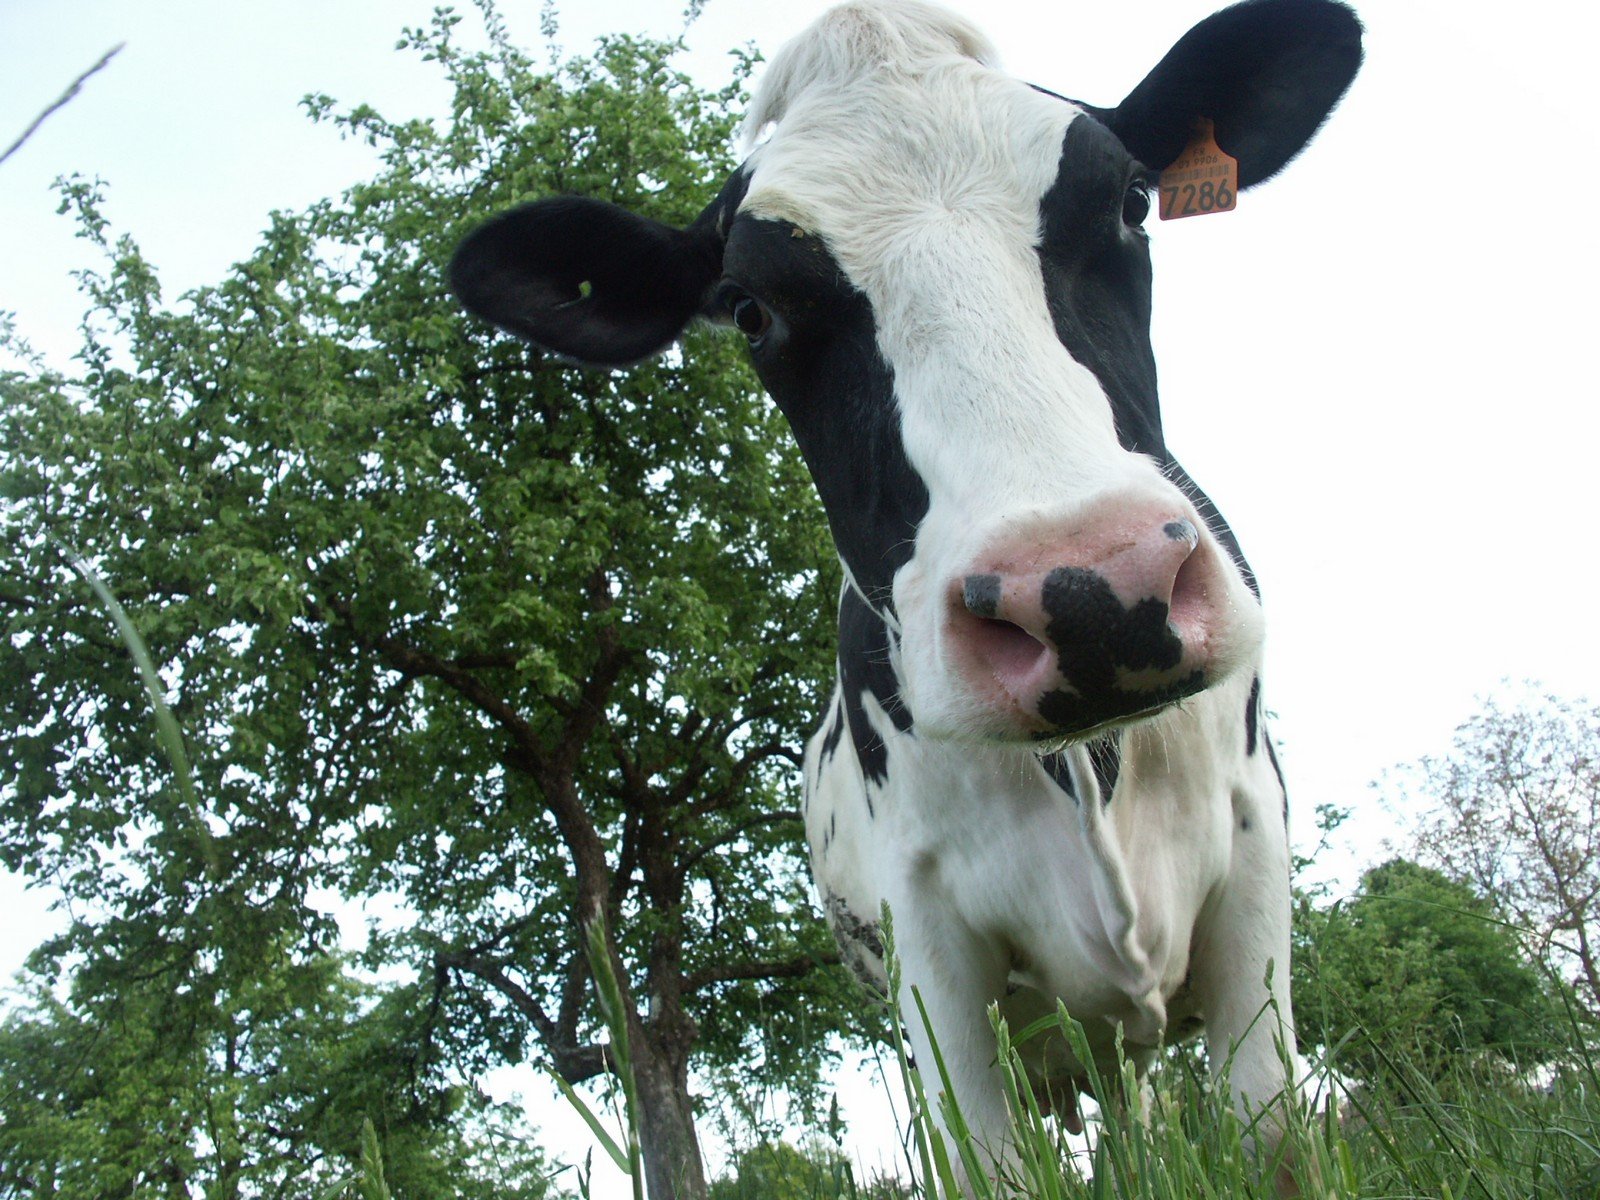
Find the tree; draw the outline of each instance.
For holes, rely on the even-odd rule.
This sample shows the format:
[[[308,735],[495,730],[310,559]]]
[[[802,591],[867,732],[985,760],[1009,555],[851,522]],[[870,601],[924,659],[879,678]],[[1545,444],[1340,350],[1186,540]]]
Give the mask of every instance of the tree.
[[[1463,1051],[1484,1051],[1506,1060],[1541,1061],[1548,1056],[1557,1008],[1538,971],[1524,958],[1516,933],[1507,927],[1490,902],[1467,885],[1412,861],[1397,858],[1365,872],[1352,899],[1319,907],[1303,894],[1299,899],[1294,922],[1293,999],[1299,1037],[1304,1044],[1340,1049],[1339,1064],[1369,1081],[1388,1076],[1401,1063],[1440,1080]]]
[[[798,743],[829,687],[837,568],[803,465],[735,346],[704,334],[683,352],[618,375],[580,372],[465,319],[444,291],[443,264],[470,226],[519,199],[577,191],[682,225],[725,178],[741,83],[708,95],[670,68],[671,44],[605,39],[594,56],[543,72],[514,48],[486,2],[487,50],[463,50],[448,10],[401,42],[444,70],[455,90],[449,120],[395,120],[312,96],[311,115],[381,149],[378,177],[301,213],[275,213],[260,245],[221,282],[164,306],[155,270],[105,219],[100,185],[71,180],[63,198],[106,265],[81,276],[91,306],[78,378],[47,371],[13,335],[4,348],[24,365],[0,377],[0,463],[7,551],[0,569],[0,853],[7,866],[58,881],[95,929],[125,919],[139,945],[171,941],[230,962],[241,938],[327,954],[335,939],[317,890],[400,901],[410,920],[375,930],[364,965],[413,972],[424,1018],[406,1032],[418,1057],[446,1056],[465,1075],[536,1052],[569,1082],[600,1079],[609,1069],[592,1002],[583,931],[600,914],[624,995],[652,1197],[704,1195],[689,1063],[751,1063],[804,1098],[815,1090],[830,1035],[873,1021],[840,973],[799,864]],[[160,669],[195,765],[198,810],[174,788],[125,649],[62,550],[74,547],[122,600]],[[129,965],[113,955],[84,964],[113,974]],[[227,897],[229,922],[206,916]]]
[[[911,1189],[894,1178],[880,1177],[858,1185],[852,1165],[837,1151],[820,1147],[798,1149],[785,1141],[757,1144],[737,1154],[730,1174],[711,1185],[710,1200],[813,1200],[824,1197],[836,1197],[840,1200],[911,1200]]]
[[[1548,696],[1537,706],[1525,704],[1504,708],[1492,701],[1456,731],[1453,750],[1446,758],[1424,758],[1417,767],[1424,810],[1414,836],[1417,856],[1469,879],[1482,893],[1492,896],[1512,920],[1527,931],[1528,951],[1564,973],[1590,1016],[1600,1021],[1600,709]]]
[[[404,1195],[533,1200],[553,1194],[544,1157],[508,1130],[509,1117],[472,1089],[454,1085],[408,1052],[402,1029],[420,1017],[417,988],[381,991],[351,978],[331,956],[298,961],[277,945],[192,964],[177,986],[165,965],[144,961],[145,972],[107,971],[101,961],[79,971],[66,998],[56,997],[47,974],[35,975],[28,1002],[0,1021],[0,1196],[90,1200],[109,1195],[157,1195],[235,1200],[244,1195],[319,1198],[355,1168],[364,1121],[376,1127],[389,1185]],[[35,965],[43,969],[52,955],[41,953]]]

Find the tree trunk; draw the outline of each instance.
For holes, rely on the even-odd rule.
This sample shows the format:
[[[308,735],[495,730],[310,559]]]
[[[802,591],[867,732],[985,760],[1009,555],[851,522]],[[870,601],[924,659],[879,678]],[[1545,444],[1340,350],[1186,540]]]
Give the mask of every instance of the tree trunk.
[[[1587,928],[1594,915],[1589,910],[1589,904],[1586,900],[1581,906],[1572,908],[1571,920],[1578,939],[1577,955],[1584,980],[1589,989],[1589,1000],[1586,1006],[1591,1014],[1600,1017],[1600,970],[1594,948],[1588,936]]]
[[[639,1109],[637,1116],[645,1177],[650,1200],[705,1200],[708,1192],[687,1082],[687,1055],[661,1045],[647,1031],[634,1042],[633,1062]]]

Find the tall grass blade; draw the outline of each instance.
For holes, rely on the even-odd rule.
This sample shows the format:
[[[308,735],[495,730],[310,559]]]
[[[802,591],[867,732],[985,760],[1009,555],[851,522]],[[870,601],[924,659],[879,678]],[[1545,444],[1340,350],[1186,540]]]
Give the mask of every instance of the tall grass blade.
[[[370,1118],[363,1120],[361,1140],[360,1171],[358,1183],[363,1200],[392,1200],[391,1193],[385,1181],[381,1147],[375,1128]]]
[[[575,1109],[594,1135],[602,1148],[623,1173],[632,1173],[633,1165],[628,1152],[623,1149],[612,1136],[592,1109],[567,1080],[562,1077],[553,1067],[546,1066],[546,1071],[570,1105]]]
[[[901,978],[901,966],[895,946],[892,912],[886,902],[881,909],[881,935],[885,951],[891,1026],[898,1064],[907,1099],[910,1119],[920,1161],[920,1182],[929,1200],[935,1200],[940,1194],[959,1199],[960,1190],[951,1165],[944,1139],[932,1114],[920,1074],[912,1065],[905,1038],[903,1015],[898,1000]]]
[[[943,1091],[940,1108],[951,1138],[955,1142],[958,1155],[966,1172],[968,1186],[975,1200],[992,1200],[994,1194],[984,1153],[977,1145],[962,1113],[949,1071],[936,1039],[931,1033],[932,1027],[919,989],[914,986],[911,991],[923,1029],[929,1031],[929,1047]]]
[[[607,1130],[601,1118],[567,1080],[548,1064],[545,1069],[565,1099],[580,1116],[615,1166],[630,1178],[634,1200],[644,1200],[644,1178],[641,1146],[638,1133],[638,1097],[631,1057],[626,1005],[609,954],[609,937],[603,916],[598,916],[586,926],[586,952],[595,986],[597,1002],[609,1039],[605,1054],[623,1093],[623,1138],[621,1142]],[[592,1153],[578,1173],[581,1196],[589,1196],[592,1179]]]
[[[110,615],[140,674],[141,680],[154,710],[158,739],[172,768],[181,803],[189,816],[211,875],[215,878],[221,875],[221,860],[208,826],[204,820],[193,781],[193,775],[179,726],[164,699],[164,689],[144,641],[119,601],[91,565],[73,548],[53,537],[49,540],[89,585]]]
[[[594,1115],[569,1086],[563,1086],[563,1092],[591,1128],[596,1131],[608,1153],[622,1170],[630,1176],[634,1200],[644,1200],[644,1177],[638,1127],[639,1104],[631,1057],[627,1009],[609,951],[610,941],[603,913],[588,922],[586,951],[595,985],[597,1002],[610,1039],[607,1052],[624,1097],[623,1114],[626,1150],[604,1133]]]

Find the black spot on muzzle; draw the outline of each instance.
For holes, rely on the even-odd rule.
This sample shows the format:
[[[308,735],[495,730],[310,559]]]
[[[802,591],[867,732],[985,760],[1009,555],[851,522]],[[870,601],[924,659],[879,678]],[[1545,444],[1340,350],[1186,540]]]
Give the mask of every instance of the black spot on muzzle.
[[[1103,576],[1084,568],[1062,566],[1045,577],[1041,600],[1049,621],[1046,628],[1049,644],[1057,650],[1061,675],[1071,688],[1049,692],[1039,701],[1038,714],[1062,732],[1077,732],[1114,720],[1154,710],[1200,691],[1205,684],[1203,670],[1156,679],[1149,687],[1122,687],[1121,676],[1133,672],[1176,673],[1183,656],[1183,642],[1168,624],[1169,604],[1150,596],[1125,607]]]

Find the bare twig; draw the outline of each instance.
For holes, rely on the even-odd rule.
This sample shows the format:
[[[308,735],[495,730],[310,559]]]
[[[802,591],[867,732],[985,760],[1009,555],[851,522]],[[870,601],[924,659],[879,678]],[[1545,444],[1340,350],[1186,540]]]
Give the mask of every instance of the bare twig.
[[[62,95],[36,117],[23,132],[0,156],[0,164],[12,156],[37,130],[47,118],[74,98],[88,79],[107,66],[110,62],[125,46],[125,42],[119,43],[108,51],[92,66],[77,77]]]

